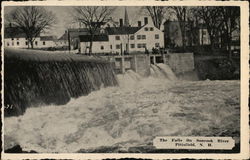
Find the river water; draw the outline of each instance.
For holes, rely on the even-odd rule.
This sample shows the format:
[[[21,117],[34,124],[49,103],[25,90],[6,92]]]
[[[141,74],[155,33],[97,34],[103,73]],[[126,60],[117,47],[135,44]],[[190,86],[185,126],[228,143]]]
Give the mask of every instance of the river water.
[[[5,143],[5,149],[9,148],[17,143],[26,151],[34,150],[38,152],[49,153],[59,153],[88,152],[97,150],[104,147],[109,148],[115,147],[117,150],[110,149],[109,152],[128,151],[131,147],[142,146],[152,146],[152,141],[155,136],[233,136],[237,142],[239,138],[240,118],[240,81],[186,81],[178,80],[171,71],[167,65],[160,64],[151,68],[151,76],[147,78],[143,78],[132,71],[128,71],[123,75],[118,75],[119,87],[112,87],[102,88],[98,91],[93,91],[87,96],[83,96],[76,99],[72,99],[65,105],[56,106],[56,105],[34,107],[27,109],[24,115],[16,117],[8,117],[4,119]]]

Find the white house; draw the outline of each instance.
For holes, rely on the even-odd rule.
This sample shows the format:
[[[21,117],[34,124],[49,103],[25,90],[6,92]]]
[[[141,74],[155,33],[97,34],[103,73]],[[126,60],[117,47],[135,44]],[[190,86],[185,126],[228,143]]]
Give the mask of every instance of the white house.
[[[92,53],[118,53],[127,52],[131,53],[136,52],[145,52],[145,50],[152,51],[153,47],[154,48],[164,47],[164,33],[153,25],[154,24],[145,24],[144,26],[134,27],[127,26],[115,27],[106,27],[102,33],[98,35],[95,35],[93,40]],[[80,36],[80,52],[83,53],[88,53],[89,49],[90,39],[90,35],[84,35]]]
[[[28,42],[25,34],[23,33],[18,29],[14,27],[8,27],[10,28],[5,28],[4,37],[4,45],[5,47],[20,48],[28,48]],[[36,37],[33,43],[33,47],[36,48],[42,48],[55,47],[55,41],[56,37],[52,36],[40,36]]]

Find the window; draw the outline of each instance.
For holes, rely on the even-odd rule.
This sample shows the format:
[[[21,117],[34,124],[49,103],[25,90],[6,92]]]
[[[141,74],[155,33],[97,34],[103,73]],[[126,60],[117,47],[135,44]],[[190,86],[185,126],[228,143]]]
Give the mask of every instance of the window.
[[[155,39],[159,39],[159,35],[157,34],[155,34]]]
[[[10,39],[13,40],[14,40],[14,38]]]
[[[99,47],[101,48],[102,51],[104,48],[104,46]]]
[[[110,49],[112,49],[112,45],[110,45]]]
[[[17,46],[19,46],[19,42],[17,42]]]
[[[140,40],[141,39],[141,35],[137,35],[137,39]]]
[[[159,43],[155,43],[155,47],[159,47]]]
[[[146,48],[146,43],[143,43],[142,46],[142,48]]]
[[[137,44],[137,48],[141,48],[142,47],[141,44]]]
[[[134,35],[131,35],[130,38],[130,40],[134,40]]]
[[[135,44],[130,44],[130,48],[135,48]]]
[[[117,40],[120,40],[120,36],[115,36],[116,41]]]
[[[118,45],[120,44],[116,45],[116,49],[120,49],[120,45]]]
[[[45,41],[43,41],[43,45],[45,45]]]
[[[146,35],[142,35],[141,37],[142,39],[146,39]]]
[[[16,39],[19,40],[19,38]]]
[[[146,31],[148,31],[148,28],[146,27],[143,29]]]
[[[153,31],[155,29],[152,27],[150,27],[150,31]]]
[[[35,41],[35,45],[38,45],[38,43],[39,42]]]
[[[28,45],[28,42],[26,40],[25,45]]]
[[[7,46],[9,46],[9,42],[7,42]]]
[[[202,32],[203,35],[206,35],[206,31],[204,29]]]

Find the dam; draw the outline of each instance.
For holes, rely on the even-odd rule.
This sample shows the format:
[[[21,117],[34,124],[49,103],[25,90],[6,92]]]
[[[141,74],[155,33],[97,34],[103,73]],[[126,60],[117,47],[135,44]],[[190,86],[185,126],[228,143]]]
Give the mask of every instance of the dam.
[[[43,57],[30,55],[21,57],[13,51],[5,59],[5,104],[15,104],[28,107],[15,114],[4,118],[4,148],[6,152],[16,153],[21,151],[11,150],[16,146],[20,146],[22,151],[34,151],[40,153],[154,153],[159,152],[152,144],[152,140],[157,136],[229,136],[234,138],[236,145],[232,152],[239,152],[240,124],[240,81],[236,80],[210,81],[188,81],[179,79],[175,74],[183,72],[179,67],[186,58],[172,62],[167,65],[163,60],[156,58],[155,62],[151,55],[141,58],[140,55],[125,59],[123,65],[121,65],[122,60],[117,60],[116,64],[108,62],[96,57],[83,58],[79,55],[70,56],[64,55],[47,55]],[[144,60],[134,68],[133,60],[140,58]],[[120,66],[125,66],[123,74],[115,73],[121,71]],[[142,63],[146,63],[148,67],[140,67]],[[179,59],[175,57],[167,57],[171,59]]]

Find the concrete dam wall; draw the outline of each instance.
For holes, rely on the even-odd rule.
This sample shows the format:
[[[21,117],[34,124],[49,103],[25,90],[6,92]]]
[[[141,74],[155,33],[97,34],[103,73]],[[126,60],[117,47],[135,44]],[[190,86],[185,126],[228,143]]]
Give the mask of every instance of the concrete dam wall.
[[[134,71],[140,75],[144,77],[146,77],[150,75],[150,70],[151,64],[163,63],[169,66],[176,75],[177,75],[189,72],[193,72],[195,69],[194,61],[194,57],[193,53],[170,53],[172,54],[154,55],[135,55],[115,56],[111,56],[107,58],[107,56],[105,56],[106,58],[115,63],[115,67],[116,73],[124,73],[125,71],[130,69]]]
[[[89,94],[92,91],[100,89],[100,87],[114,86],[118,84],[115,74],[113,70],[112,64],[101,59],[82,56],[80,55],[54,54],[49,52],[43,52],[27,50],[6,49],[4,53],[4,96],[5,116],[20,115],[24,113],[27,107],[36,107],[41,105],[56,104],[56,105],[65,104],[72,98],[76,98],[80,96]]]

